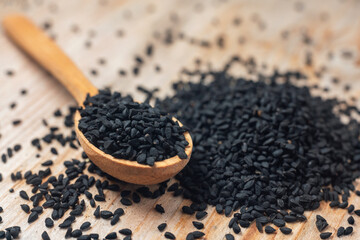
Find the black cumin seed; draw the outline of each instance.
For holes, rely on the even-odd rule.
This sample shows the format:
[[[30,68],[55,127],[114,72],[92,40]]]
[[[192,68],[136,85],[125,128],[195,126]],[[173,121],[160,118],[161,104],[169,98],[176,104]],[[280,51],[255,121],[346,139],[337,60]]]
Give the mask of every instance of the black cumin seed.
[[[16,144],[14,147],[14,151],[17,152],[21,150],[21,145],[20,144]]]
[[[52,228],[54,225],[54,221],[50,218],[46,218],[45,221],[45,226],[49,228]]]
[[[6,163],[7,161],[7,156],[4,154],[2,154],[1,157],[3,163]]]
[[[25,89],[21,89],[20,94],[22,95],[26,95],[28,91]]]
[[[284,234],[286,235],[291,234],[292,231],[293,230],[287,227],[280,227],[280,231]]]
[[[91,69],[90,72],[93,76],[96,76],[98,73],[96,69]]]
[[[81,236],[82,235],[82,231],[79,229],[75,229],[77,230],[73,230],[71,234],[71,235],[73,238],[77,238]]]
[[[18,226],[12,226],[14,227],[6,228],[7,231],[9,231],[11,236],[16,239],[16,237],[17,239],[21,230],[22,229]]]
[[[173,239],[171,240],[176,239],[175,235],[173,233],[169,232],[165,232],[164,237],[165,235],[165,238],[169,239]]]
[[[14,75],[14,71],[12,70],[7,70],[6,73],[7,76],[13,76]]]
[[[131,206],[132,204],[131,200],[127,198],[123,198],[119,201],[124,205],[127,206]]]
[[[194,231],[190,233],[188,233],[192,235],[193,239],[198,239],[203,237],[204,235],[205,237],[205,233],[204,233],[200,231]]]
[[[62,116],[62,113],[60,109],[57,109],[54,113],[55,118],[56,117],[58,117]]]
[[[112,217],[113,215],[114,214],[110,211],[104,210],[100,212],[100,217],[104,219],[108,219]]]
[[[281,219],[274,219],[273,222],[273,224],[277,226],[278,227],[284,227],[285,225],[285,221]]]
[[[89,235],[91,239],[99,239],[99,234],[95,233],[92,233]]]
[[[124,229],[119,230],[119,233],[127,236],[130,235],[132,235],[132,231],[129,229],[128,228],[124,228]]]
[[[73,228],[69,227],[66,232],[65,234],[65,238],[67,239],[71,237],[72,229]]]
[[[124,70],[119,70],[119,75],[124,76],[126,76],[126,71]]]
[[[155,71],[157,72],[161,72],[161,66],[159,65],[155,65]]]
[[[45,166],[49,166],[53,165],[53,161],[52,160],[48,160],[44,162],[40,165]]]
[[[353,231],[353,227],[350,226],[346,228],[344,232],[344,235],[350,235]]]
[[[22,210],[26,213],[29,213],[30,212],[30,208],[29,205],[25,204],[22,204],[20,205]]]
[[[33,212],[29,215],[28,219],[28,223],[31,223],[37,220],[38,218],[38,213],[37,212]]]
[[[331,238],[329,237],[333,234],[330,232],[323,232],[325,233],[321,233],[320,236],[321,239],[326,239]]]
[[[316,215],[316,226],[319,232],[323,231],[328,225],[327,221],[322,216],[318,215]]]
[[[232,226],[232,228],[235,234],[239,234],[241,231],[241,229],[239,225],[235,222]]]
[[[128,197],[131,193],[132,192],[128,190],[124,190],[122,191],[121,192],[121,197]]]
[[[41,206],[37,206],[33,208],[32,207],[31,212],[38,212],[36,213],[41,214],[43,212],[43,208]]]
[[[360,216],[360,209],[356,210],[353,212],[358,216]]]
[[[196,213],[196,219],[199,220],[200,220],[206,217],[207,216],[207,212],[205,211],[200,211]]]
[[[50,150],[52,154],[53,153],[54,155],[58,155],[58,152],[56,148],[52,147]]]
[[[165,211],[163,207],[162,208],[161,204],[156,204],[155,209],[156,211],[162,214],[166,212]]]
[[[91,239],[90,235],[83,235],[79,237],[78,236],[77,240],[91,240]],[[99,238],[94,238],[97,239]]]
[[[167,224],[165,223],[161,223],[161,224],[157,226],[159,227],[157,227],[160,232],[164,231],[165,227],[166,229]]]
[[[72,221],[68,219],[63,222],[64,223],[59,224],[59,227],[62,228],[69,228],[71,225],[73,221]]]
[[[261,233],[263,232],[263,228],[262,223],[258,220],[255,221],[257,230]]]
[[[226,234],[225,237],[226,240],[235,240],[234,236],[231,234]]]
[[[94,200],[100,202],[104,202],[105,200],[105,196],[101,195],[95,195],[94,198]]]
[[[105,238],[106,239],[116,239],[117,237],[117,236],[116,232],[112,232],[108,234],[107,234]]]
[[[94,209],[96,205],[96,204],[94,199],[92,199],[90,200],[90,204]]]
[[[284,217],[285,222],[290,223],[295,222],[297,219],[295,216],[287,215]]]
[[[121,208],[119,208],[114,211],[114,215],[119,215],[120,216],[124,215],[124,210]]]
[[[340,201],[332,201],[329,205],[331,208],[338,207],[340,203],[338,202]]]
[[[89,229],[91,225],[91,223],[87,221],[88,222],[84,222],[80,227],[81,230],[83,231]]]
[[[345,228],[341,226],[341,227],[338,228],[337,233],[338,238],[339,237],[343,236],[345,232]]]
[[[347,220],[349,224],[353,225],[355,222],[354,218],[351,216],[347,219]]]
[[[25,200],[29,200],[28,194],[23,190],[22,189],[19,193],[20,197],[24,199]]]
[[[15,126],[19,125],[22,121],[18,119],[14,120],[12,121],[14,122],[12,122],[14,126]]]
[[[149,57],[153,55],[153,50],[154,48],[152,44],[149,44],[146,49],[146,55]]]
[[[190,207],[188,206],[184,206],[183,205],[182,210],[183,213],[191,215],[194,214],[195,211]]]
[[[195,239],[192,233],[188,233],[185,240],[194,240]]]
[[[265,232],[268,234],[274,233],[276,231],[273,227],[269,226],[266,226],[265,228]]]
[[[120,219],[120,215],[114,214],[114,215],[110,222],[112,226],[116,224],[117,224]]]
[[[135,192],[133,192],[132,195],[132,199],[134,203],[139,203],[141,200],[140,195]]]

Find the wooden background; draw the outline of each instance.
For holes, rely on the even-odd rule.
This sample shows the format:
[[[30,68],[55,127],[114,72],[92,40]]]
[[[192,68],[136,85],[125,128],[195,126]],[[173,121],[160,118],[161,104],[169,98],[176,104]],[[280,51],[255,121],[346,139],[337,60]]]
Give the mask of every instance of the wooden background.
[[[11,12],[23,12],[41,26],[47,21],[52,26],[47,31],[95,84],[99,88],[109,86],[122,92],[131,92],[140,100],[143,96],[135,91],[137,85],[141,84],[149,88],[161,87],[160,96],[170,94],[171,82],[178,79],[182,67],[195,68],[195,59],[201,59],[205,63],[210,61],[215,68],[220,67],[230,56],[238,54],[245,58],[253,56],[259,64],[265,63],[269,72],[275,67],[281,69],[301,69],[311,76],[307,84],[316,83],[331,90],[323,96],[337,96],[347,100],[360,94],[360,0],[291,1],[279,0],[269,1],[167,0],[150,1],[132,0],[103,0],[99,1],[79,0],[46,1],[42,0],[0,0],[0,18]],[[20,142],[24,148],[6,163],[0,162],[0,171],[5,179],[0,184],[0,204],[4,209],[0,229],[18,224],[22,228],[21,239],[39,239],[41,234],[45,230],[44,219],[49,216],[51,211],[45,211],[35,223],[28,225],[26,215],[18,206],[24,202],[17,193],[21,190],[31,191],[24,181],[11,182],[10,176],[11,172],[41,169],[40,163],[52,158],[56,164],[51,167],[53,174],[60,174],[64,169],[62,163],[65,159],[79,158],[81,153],[68,147],[62,148],[56,145],[60,153],[56,158],[49,152],[50,146],[44,146],[40,158],[35,158],[37,151],[29,144],[33,138],[43,136],[47,130],[41,123],[42,118],[47,118],[50,124],[62,126],[60,120],[53,117],[52,113],[58,108],[65,111],[68,105],[76,103],[64,88],[14,47],[4,34],[0,32],[0,134],[0,153]],[[91,232],[99,232],[103,238],[107,233],[128,227],[134,231],[133,239],[164,239],[163,235],[156,228],[161,222],[168,222],[167,230],[172,232],[180,239],[185,239],[186,233],[195,230],[191,224],[195,217],[181,214],[181,207],[189,202],[167,194],[156,200],[142,200],[141,204],[125,207],[126,214],[117,225],[112,228],[107,220],[95,220],[92,215],[93,209],[89,207],[82,219],[92,222]],[[254,225],[237,235],[235,239],[319,239],[319,233],[315,227],[315,216],[319,213],[327,219],[330,225],[327,230],[333,232],[340,226],[347,226],[347,212],[340,209],[331,209],[324,203],[318,211],[305,213],[309,220],[304,223],[288,224],[293,230],[292,235],[285,236],[278,231],[273,235],[259,234]],[[229,219],[216,213],[210,208],[208,217],[204,220],[206,239],[222,239],[225,234],[232,231],[227,226]],[[170,46],[163,43],[165,30],[170,28],[176,37],[180,31],[190,38],[208,40],[213,46],[207,49],[176,38]],[[134,54],[144,55],[145,48],[151,42],[155,47],[154,56],[146,59],[139,76],[135,78],[130,72],[135,63]],[[107,201],[101,207],[112,211],[121,206],[118,193],[106,192]],[[56,227],[48,231],[51,239],[63,239],[65,231]],[[360,239],[359,218],[355,217],[354,234],[343,239]],[[167,213],[160,215],[152,209],[156,203],[162,204]],[[216,39],[223,35],[225,44],[223,49],[216,46]],[[312,53],[312,65],[305,65],[305,59],[308,52]],[[352,203],[360,209],[360,199],[352,196]],[[14,119],[22,119],[22,125],[15,127],[11,124]],[[323,72],[321,80],[314,76],[325,66],[327,70]],[[129,72],[126,77],[118,75],[119,68]],[[334,77],[339,78],[340,84],[334,86],[330,80]],[[163,68],[159,74],[153,69],[157,63]],[[10,102],[18,102],[14,111],[9,109]],[[106,58],[106,64],[98,65],[99,58]],[[28,89],[28,95],[20,96],[21,89]],[[343,91],[346,84],[353,86],[349,92]],[[83,221],[78,220],[72,227],[77,229]],[[5,75],[8,70],[15,71],[13,76]],[[97,76],[90,74],[92,69],[96,69]],[[136,187],[128,185],[121,187],[132,189]],[[9,188],[14,188],[15,192],[9,194]],[[86,48],[86,42],[90,42],[91,46]],[[246,75],[239,69],[238,74]]]

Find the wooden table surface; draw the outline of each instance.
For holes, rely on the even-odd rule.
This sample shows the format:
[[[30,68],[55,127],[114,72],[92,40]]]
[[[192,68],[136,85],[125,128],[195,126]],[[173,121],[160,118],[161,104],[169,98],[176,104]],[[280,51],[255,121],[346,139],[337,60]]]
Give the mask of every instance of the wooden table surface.
[[[195,59],[202,59],[204,69],[209,61],[214,68],[219,68],[232,56],[238,54],[245,58],[254,57],[259,64],[266,64],[269,72],[275,67],[279,69],[300,69],[310,75],[307,85],[316,83],[331,90],[323,96],[336,96],[347,100],[360,94],[360,1],[342,0],[314,1],[287,1],[283,0],[261,1],[176,0],[171,1],[109,0],[92,1],[84,0],[73,1],[69,0],[56,1],[38,0],[0,0],[0,18],[10,13],[21,12],[29,16],[40,26],[51,25],[47,31],[84,72],[97,87],[111,87],[122,92],[131,93],[140,100],[144,97],[136,91],[136,86],[141,84],[149,88],[160,87],[160,97],[171,93],[171,83],[179,78],[182,67],[195,68]],[[0,153],[20,142],[23,149],[5,164],[0,161],[0,171],[4,179],[0,184],[0,204],[4,209],[0,229],[18,224],[22,228],[21,239],[38,239],[45,229],[44,220],[52,211],[45,211],[35,223],[28,225],[26,215],[18,206],[25,201],[19,197],[19,190],[31,191],[25,180],[13,182],[10,177],[11,172],[42,169],[40,164],[50,158],[56,163],[51,168],[54,175],[64,171],[62,161],[73,158],[80,158],[81,152],[55,144],[60,153],[56,158],[50,152],[50,146],[44,145],[40,158],[35,157],[37,150],[29,144],[33,138],[43,136],[48,130],[41,124],[44,117],[52,125],[62,126],[62,122],[53,116],[53,112],[59,108],[65,111],[68,105],[76,103],[60,84],[53,79],[16,48],[1,31],[0,36],[0,145]],[[180,239],[185,239],[186,233],[195,230],[191,223],[195,217],[181,214],[181,207],[189,202],[179,197],[175,198],[169,193],[156,200],[143,199],[141,204],[125,207],[126,214],[117,225],[111,226],[107,220],[94,220],[93,209],[89,207],[85,214],[75,222],[73,228],[78,228],[85,219],[92,223],[91,232],[97,232],[102,235],[127,227],[133,230],[133,239],[165,239],[156,228],[161,222],[168,222],[167,230],[172,232]],[[307,222],[288,224],[294,231],[290,236],[284,236],[279,230],[273,235],[259,234],[254,225],[235,237],[241,239],[319,239],[319,233],[315,227],[315,215],[320,214],[326,218],[330,224],[329,231],[334,232],[340,226],[347,226],[347,210],[331,209],[323,203],[316,212],[306,212]],[[213,208],[208,208],[209,216],[204,220],[206,239],[222,239],[226,233],[233,232],[227,226],[229,218],[216,214]],[[154,44],[154,56],[145,60],[145,64],[138,77],[130,73],[135,63],[134,55],[143,55],[148,44]],[[121,206],[119,193],[105,192],[107,200],[101,207],[112,211]],[[56,227],[48,231],[51,239],[62,239],[66,232]],[[359,220],[356,216],[355,233],[343,239],[360,239]],[[167,29],[171,29],[174,39],[172,44],[164,44]],[[167,211],[162,215],[156,213],[153,208],[159,202]],[[197,40],[208,40],[212,47],[200,47]],[[350,201],[360,209],[360,200],[353,195]],[[224,48],[218,47],[216,43],[221,35],[224,40]],[[16,119],[21,119],[22,123],[14,128],[11,122]],[[118,72],[122,68],[128,72],[127,76],[120,76]],[[338,85],[331,84],[334,76],[341,81]],[[14,101],[18,105],[13,111],[8,107]],[[19,93],[23,89],[28,89],[28,94],[23,96]],[[157,73],[154,68],[157,64],[161,66],[161,72]],[[345,93],[344,86],[351,84],[351,90]],[[233,73],[247,75],[243,70],[239,69]],[[122,189],[135,189],[136,186],[126,185]],[[182,32],[186,37],[182,40],[176,37]],[[6,74],[7,70],[14,71],[13,77]],[[102,58],[107,60],[102,66],[98,62]],[[319,71],[323,73],[320,80],[316,76]],[[15,193],[9,193],[10,188],[14,189]],[[96,69],[96,76],[90,73]]]

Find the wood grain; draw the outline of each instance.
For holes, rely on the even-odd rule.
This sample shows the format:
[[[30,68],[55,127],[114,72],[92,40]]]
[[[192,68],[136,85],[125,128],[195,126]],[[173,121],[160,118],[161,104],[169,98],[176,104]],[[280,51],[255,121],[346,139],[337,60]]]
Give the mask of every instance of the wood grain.
[[[254,57],[259,65],[266,64],[265,72],[274,69],[301,69],[311,76],[306,84],[317,84],[321,87],[330,87],[329,93],[315,92],[326,97],[336,96],[351,102],[351,97],[360,95],[360,1],[351,0],[307,1],[302,5],[297,1],[272,0],[268,1],[220,1],[216,0],[202,1],[181,0],[167,1],[113,0],[87,1],[83,0],[73,1],[16,1],[1,0],[0,5],[0,17],[17,12],[25,13],[41,27],[45,21],[52,23],[47,33],[56,37],[56,41],[94,84],[98,88],[109,86],[126,93],[133,93],[137,99],[142,100],[142,95],[135,91],[137,85],[141,84],[147,87],[161,87],[160,97],[171,93],[171,83],[181,77],[180,71],[184,67],[195,68],[194,60],[198,58],[202,60],[201,68],[207,68],[207,62],[211,62],[213,68],[220,68],[233,54],[240,54],[243,58]],[[54,175],[64,171],[62,161],[80,157],[81,152],[57,144],[60,154],[56,158],[51,154],[49,146],[44,145],[40,158],[35,157],[37,152],[30,144],[31,139],[43,136],[48,130],[40,124],[43,118],[47,118],[50,124],[62,126],[61,120],[52,116],[53,111],[59,108],[65,111],[67,105],[76,103],[63,87],[16,49],[4,35],[0,33],[0,134],[0,153],[6,152],[6,147],[21,143],[24,148],[5,164],[0,163],[0,171],[5,179],[0,184],[0,204],[5,210],[1,215],[3,219],[0,229],[15,225],[22,226],[21,239],[38,239],[45,228],[43,221],[51,213],[46,210],[34,224],[27,224],[27,216],[18,205],[24,202],[19,196],[19,190],[31,191],[23,181],[12,182],[10,176],[11,172],[42,169],[40,163],[52,158],[56,164],[51,168]],[[134,231],[133,239],[164,239],[163,234],[157,231],[156,226],[165,221],[169,224],[167,229],[175,234],[178,239],[184,239],[187,232],[195,230],[192,226],[193,217],[181,214],[181,207],[190,202],[167,194],[156,200],[142,200],[141,204],[124,208],[126,213],[114,228],[105,220],[95,220],[92,216],[93,210],[89,207],[82,219],[92,222],[91,232],[99,232],[102,236],[127,226]],[[253,224],[248,230],[244,229],[235,239],[319,239],[319,234],[314,225],[316,214],[320,214],[328,220],[332,233],[340,226],[347,226],[347,212],[340,209],[331,209],[324,203],[317,211],[305,213],[308,219],[305,223],[289,224],[294,232],[286,237],[277,231],[274,235],[259,234]],[[206,239],[221,239],[230,231],[227,226],[229,219],[216,213],[210,208],[208,217],[204,220]],[[145,59],[145,64],[137,78],[131,74],[135,55],[143,55],[148,43],[155,45],[154,57]],[[101,207],[112,211],[121,206],[119,193],[105,192],[107,201]],[[172,45],[163,44],[165,33],[170,27],[175,35],[183,31],[186,40],[175,39]],[[189,44],[189,38],[210,40],[211,48],[200,47],[196,44]],[[63,239],[65,231],[56,227],[48,231],[52,239]],[[224,35],[225,45],[223,49],[216,47],[216,37]],[[153,210],[156,203],[162,204],[166,211],[162,216]],[[360,239],[357,219],[355,233],[343,239]],[[312,66],[305,65],[305,54],[312,51]],[[315,74],[323,65],[327,67],[320,81]],[[351,200],[356,208],[360,208],[360,199],[352,195]],[[234,74],[250,76],[244,69],[234,69]],[[13,119],[23,119],[22,124],[15,128],[12,124]],[[304,44],[305,35],[311,36],[312,44]],[[153,70],[157,63],[163,68],[159,74]],[[21,96],[19,91],[24,88],[29,90],[27,96]],[[127,76],[119,76],[119,69],[128,70]],[[341,82],[337,85],[332,84],[332,77],[337,77]],[[8,109],[11,102],[17,102],[17,107],[13,110]],[[352,88],[348,93],[343,90],[346,84],[351,84]],[[16,73],[10,77],[5,74],[9,68]],[[106,58],[106,64],[98,65],[99,58]],[[240,25],[233,24],[235,17],[240,19]],[[81,226],[82,220],[74,223],[74,228]],[[125,185],[121,188],[135,189],[133,185]],[[92,69],[97,70],[97,75],[89,74]],[[15,193],[9,194],[9,188],[14,188]],[[119,37],[119,30],[123,30],[123,36]],[[90,42],[92,47],[86,47],[86,42]]]
[[[98,92],[97,88],[89,81],[71,60],[68,56],[66,56],[58,46],[41,30],[32,23],[31,20],[20,14],[13,14],[3,18],[2,24],[10,39],[15,42],[17,46],[44,67],[44,69],[53,75],[56,79],[60,81],[63,85],[73,96],[79,105],[83,105],[82,104],[88,94],[93,95]]]

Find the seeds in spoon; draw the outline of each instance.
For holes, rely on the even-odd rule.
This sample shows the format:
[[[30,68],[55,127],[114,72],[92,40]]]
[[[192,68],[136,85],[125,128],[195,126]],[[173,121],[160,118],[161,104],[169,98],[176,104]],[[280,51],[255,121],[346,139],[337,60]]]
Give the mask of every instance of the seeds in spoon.
[[[79,129],[89,141],[101,150],[117,158],[135,161],[141,164],[153,166],[156,161],[161,161],[176,156],[186,160],[187,156],[185,149],[188,144],[184,136],[186,130],[177,123],[172,120],[171,116],[165,114],[158,109],[152,107],[146,103],[140,103],[134,102],[130,96],[123,96],[117,92],[112,93],[110,90],[100,90],[98,95],[90,97],[88,96],[84,103],[85,108],[80,109],[81,118],[79,122]]]

